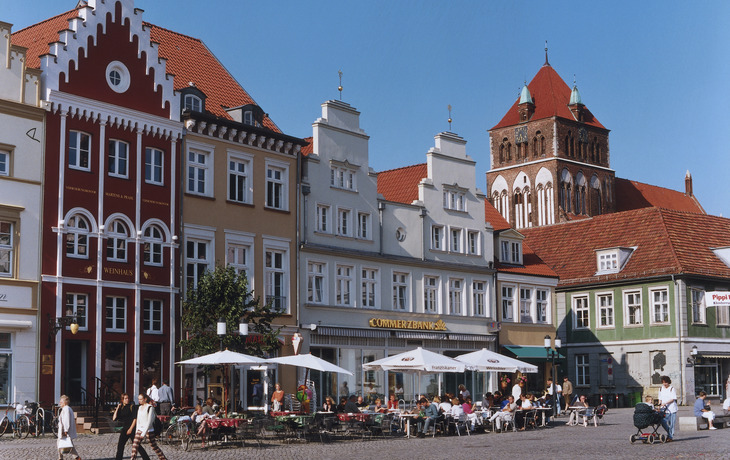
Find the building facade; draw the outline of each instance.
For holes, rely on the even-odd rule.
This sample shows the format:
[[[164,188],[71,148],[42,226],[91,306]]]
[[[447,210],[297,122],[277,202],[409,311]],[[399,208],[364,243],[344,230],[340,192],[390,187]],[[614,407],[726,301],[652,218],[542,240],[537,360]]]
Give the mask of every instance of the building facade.
[[[0,95],[0,169],[0,406],[18,401],[38,400],[38,346],[39,316],[41,217],[45,111],[41,108],[40,93],[40,71],[26,67],[26,49],[13,43],[10,24],[0,22]]]

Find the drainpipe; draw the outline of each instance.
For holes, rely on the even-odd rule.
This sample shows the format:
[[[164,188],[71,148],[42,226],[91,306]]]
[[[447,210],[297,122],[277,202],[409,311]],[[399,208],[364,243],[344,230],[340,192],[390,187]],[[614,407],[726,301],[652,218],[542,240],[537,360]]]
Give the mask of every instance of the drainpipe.
[[[685,403],[685,376],[683,346],[682,332],[683,330],[681,304],[679,294],[678,282],[672,273],[671,277],[674,287],[674,304],[677,317],[677,330],[678,344],[679,358],[680,380],[682,383],[681,392],[679,397],[682,405]]]
[[[427,233],[426,230],[426,220],[425,218],[427,214],[427,210],[425,208],[421,208],[420,216],[422,221],[421,230],[422,233],[421,238],[422,243],[421,248],[421,260],[425,260],[426,244],[428,244],[426,238]]]
[[[378,201],[378,207],[379,229],[379,255],[383,255],[383,222],[384,216],[383,216],[385,208],[385,202],[381,201]]]

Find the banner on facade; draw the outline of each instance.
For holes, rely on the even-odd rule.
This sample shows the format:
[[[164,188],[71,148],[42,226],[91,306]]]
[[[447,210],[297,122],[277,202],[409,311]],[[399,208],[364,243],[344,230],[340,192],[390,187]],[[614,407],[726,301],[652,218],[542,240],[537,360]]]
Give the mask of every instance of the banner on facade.
[[[434,321],[422,321],[400,320],[377,318],[371,318],[368,325],[372,328],[401,329],[437,331],[447,331],[446,323],[442,320]]]
[[[709,307],[726,306],[730,306],[730,292],[724,291],[708,291],[705,295],[706,306]]]

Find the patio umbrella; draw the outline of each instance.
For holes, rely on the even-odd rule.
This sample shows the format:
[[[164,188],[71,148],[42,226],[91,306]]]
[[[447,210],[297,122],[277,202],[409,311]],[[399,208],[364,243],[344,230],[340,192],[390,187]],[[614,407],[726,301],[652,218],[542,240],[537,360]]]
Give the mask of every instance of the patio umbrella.
[[[537,366],[512,358],[500,354],[483,348],[483,349],[457,356],[455,359],[467,365],[470,370],[498,372],[514,372],[519,371],[523,373],[538,373]]]
[[[307,354],[293,355],[267,359],[266,363],[289,365],[326,372],[332,372],[351,375],[355,375],[353,373],[343,368],[328,362],[309,353]]]
[[[265,359],[252,356],[241,353],[230,351],[226,349],[226,350],[213,353],[178,362],[175,364],[190,365],[210,365],[233,364],[243,365],[246,364],[265,364],[266,360]]]

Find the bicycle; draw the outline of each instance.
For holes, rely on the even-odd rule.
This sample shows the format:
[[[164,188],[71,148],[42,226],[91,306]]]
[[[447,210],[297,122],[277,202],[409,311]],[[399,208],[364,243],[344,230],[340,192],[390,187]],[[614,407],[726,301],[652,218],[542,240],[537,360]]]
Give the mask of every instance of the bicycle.
[[[45,411],[38,403],[34,402],[28,403],[26,400],[26,407],[30,410],[30,414],[26,414],[29,420],[30,428],[30,432],[36,437],[43,435],[45,435],[46,430],[46,426]]]
[[[7,406],[5,414],[0,422],[0,437],[10,430],[13,437],[26,438],[30,432],[30,420],[26,414],[27,413],[27,409],[25,405],[18,403],[14,403]],[[12,407],[14,410],[14,420],[10,420],[9,413]]]

